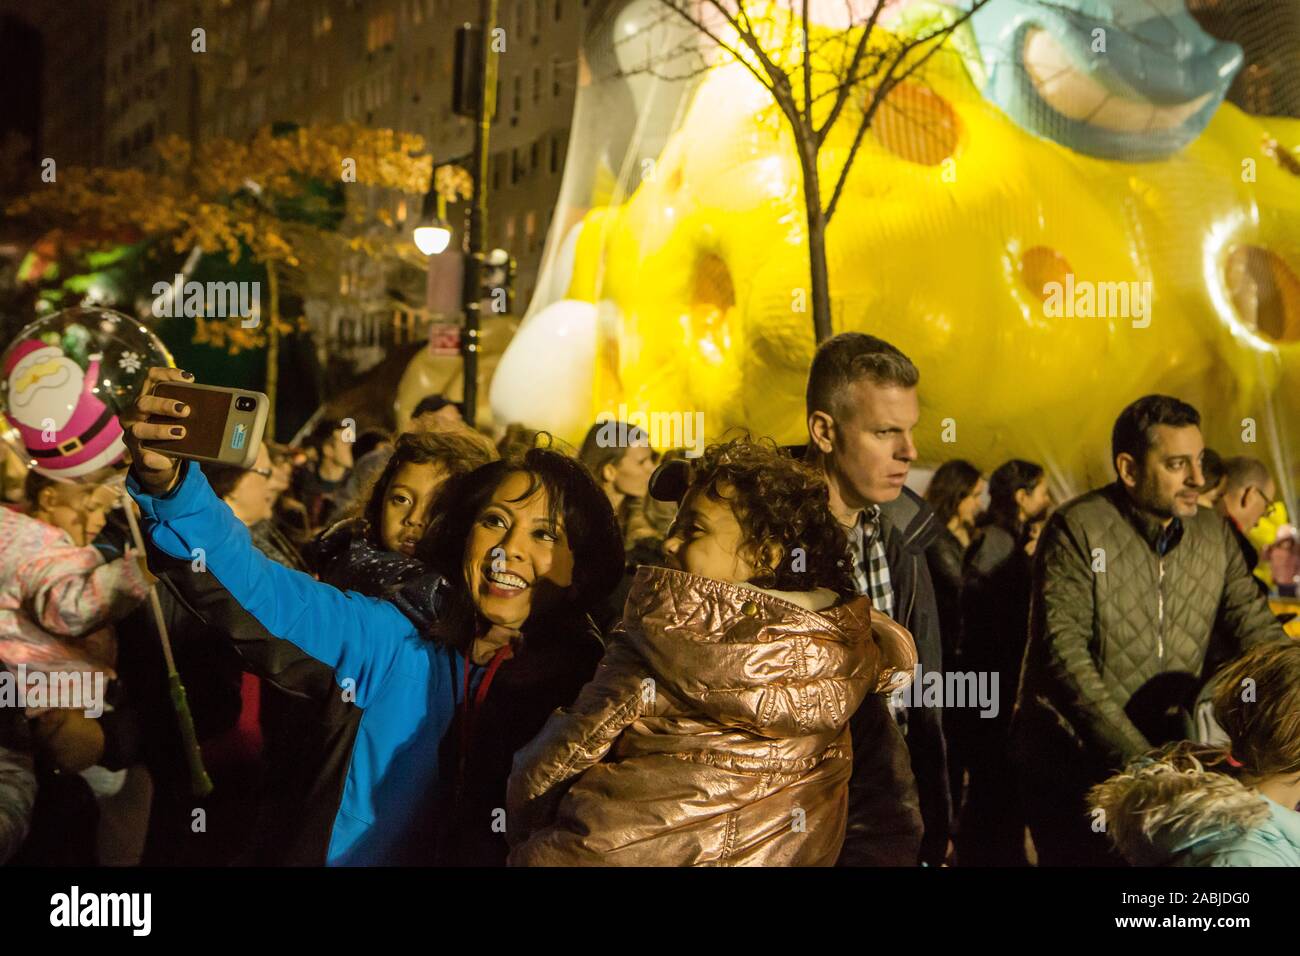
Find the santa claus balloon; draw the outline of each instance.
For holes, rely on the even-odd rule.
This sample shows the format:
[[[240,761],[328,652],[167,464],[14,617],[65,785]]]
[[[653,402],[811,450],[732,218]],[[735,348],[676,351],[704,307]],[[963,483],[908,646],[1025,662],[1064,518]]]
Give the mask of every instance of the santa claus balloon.
[[[17,433],[18,442],[11,431],[9,441],[35,471],[52,478],[77,480],[121,461],[124,456],[123,432],[116,416],[118,410],[133,400],[150,365],[171,365],[171,357],[156,336],[137,321],[119,313],[101,309],[73,309],[34,322],[12,341],[3,357],[4,384],[2,410]]]

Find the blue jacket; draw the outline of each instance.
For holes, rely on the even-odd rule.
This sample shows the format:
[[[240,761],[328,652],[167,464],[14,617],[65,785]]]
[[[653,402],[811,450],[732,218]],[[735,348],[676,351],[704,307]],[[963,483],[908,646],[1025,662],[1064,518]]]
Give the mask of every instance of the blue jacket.
[[[440,742],[455,716],[466,664],[462,655],[423,637],[410,619],[389,602],[339,590],[269,560],[253,546],[247,529],[212,491],[200,469],[183,462],[181,483],[166,497],[149,496],[131,477],[127,486],[140,507],[146,533],[157,550],[206,571],[270,634],[288,641],[332,669],[339,695],[362,711],[325,857],[328,865],[370,865],[390,863],[402,858],[414,834],[427,830],[438,787]]]

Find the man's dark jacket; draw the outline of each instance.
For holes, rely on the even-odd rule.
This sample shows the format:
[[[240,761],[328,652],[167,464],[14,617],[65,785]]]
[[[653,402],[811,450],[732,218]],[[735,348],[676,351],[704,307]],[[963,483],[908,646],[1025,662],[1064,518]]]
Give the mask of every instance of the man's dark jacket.
[[[917,707],[909,710],[906,742],[889,712],[885,696],[869,695],[850,721],[854,750],[854,767],[850,782],[848,823],[839,865],[876,866],[942,862],[948,843],[951,813],[941,709]],[[897,501],[882,507],[882,527],[894,601],[895,620],[912,632],[922,669],[939,673],[942,667],[938,612],[924,551],[938,531],[938,519],[922,498],[905,488]]]

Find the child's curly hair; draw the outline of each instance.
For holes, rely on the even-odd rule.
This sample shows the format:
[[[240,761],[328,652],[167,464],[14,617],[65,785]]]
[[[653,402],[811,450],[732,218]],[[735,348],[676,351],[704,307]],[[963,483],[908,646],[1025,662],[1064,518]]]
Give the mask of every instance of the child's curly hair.
[[[688,494],[699,490],[715,500],[729,503],[741,528],[742,544],[756,565],[759,549],[767,545],[779,545],[782,556],[775,570],[763,567],[750,583],[773,590],[804,591],[826,586],[846,598],[855,594],[846,531],[831,512],[826,481],[819,472],[796,460],[770,439],[739,438],[710,446],[694,461]]]

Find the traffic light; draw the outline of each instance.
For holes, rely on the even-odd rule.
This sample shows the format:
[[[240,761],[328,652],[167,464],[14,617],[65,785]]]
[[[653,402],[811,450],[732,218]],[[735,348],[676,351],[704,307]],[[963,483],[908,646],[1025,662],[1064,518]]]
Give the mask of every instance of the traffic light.
[[[456,29],[454,53],[453,98],[453,114],[473,119],[477,117],[480,97],[480,62],[482,54],[482,31],[476,26],[464,24]]]

